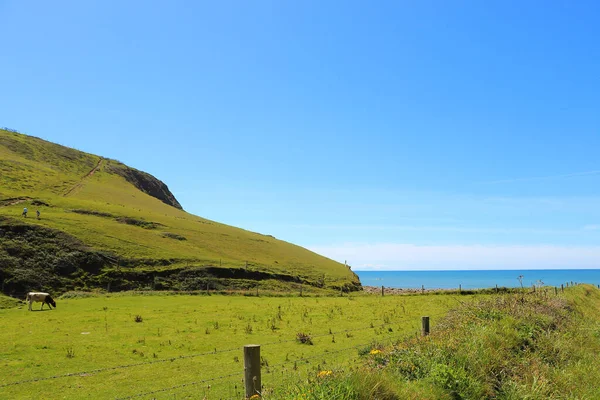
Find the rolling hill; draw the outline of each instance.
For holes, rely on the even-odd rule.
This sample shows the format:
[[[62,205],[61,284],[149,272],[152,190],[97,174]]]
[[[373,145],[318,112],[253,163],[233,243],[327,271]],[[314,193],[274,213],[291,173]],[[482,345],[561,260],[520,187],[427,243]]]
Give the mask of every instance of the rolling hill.
[[[207,284],[212,288],[282,288],[302,284],[314,287],[349,291],[361,288],[358,278],[348,267],[303,248],[269,236],[218,223],[185,212],[166,185],[151,175],[127,166],[118,161],[86,153],[13,131],[0,129],[0,279],[3,293],[15,295],[31,289],[60,291],[101,288],[113,290],[142,289],[162,289],[191,290],[205,289]],[[26,218],[21,215],[24,207],[30,209]],[[36,219],[36,210],[40,210],[40,219]]]

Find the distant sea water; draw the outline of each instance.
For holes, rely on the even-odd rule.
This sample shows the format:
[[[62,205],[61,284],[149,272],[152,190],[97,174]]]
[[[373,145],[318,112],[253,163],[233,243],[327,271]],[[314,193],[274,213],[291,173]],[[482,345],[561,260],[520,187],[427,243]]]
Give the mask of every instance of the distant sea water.
[[[568,282],[588,283],[596,285],[600,284],[600,269],[547,269],[545,270],[485,270],[441,271],[355,271],[363,286],[383,286],[393,288],[421,288],[422,284],[427,289],[440,288],[445,289],[458,288],[460,284],[463,289],[491,288],[497,286],[502,287],[520,287],[518,276],[523,276],[522,281],[524,286],[530,286],[541,281],[544,285],[559,286]]]

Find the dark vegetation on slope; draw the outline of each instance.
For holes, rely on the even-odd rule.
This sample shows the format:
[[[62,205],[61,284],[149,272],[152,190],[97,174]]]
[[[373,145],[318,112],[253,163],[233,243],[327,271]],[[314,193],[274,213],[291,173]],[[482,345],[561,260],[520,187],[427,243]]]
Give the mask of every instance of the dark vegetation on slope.
[[[74,209],[70,211],[78,214],[98,216],[99,217],[110,218],[120,223],[137,226],[146,229],[155,229],[159,227],[163,227],[166,225],[156,222],[148,221],[141,219],[132,217],[120,216],[116,216],[109,213],[99,211],[82,209]]]
[[[321,288],[325,287],[324,282],[314,282],[310,278],[242,268],[220,268],[215,266],[195,264],[177,265],[181,260],[169,259],[128,259],[109,252],[93,250],[76,238],[60,231],[26,223],[13,219],[0,216],[0,280],[2,293],[21,298],[29,290],[42,290],[60,293],[72,290],[90,290],[99,289],[115,291],[124,290],[178,290],[185,291],[204,290],[208,287],[212,290],[221,290],[228,289],[241,290],[259,287],[263,281],[276,281],[315,286]],[[347,291],[357,290],[358,287],[346,286],[340,289]]]
[[[105,256],[101,253],[88,248],[77,239],[60,231],[23,223],[15,222],[7,218],[0,217],[0,281],[2,285],[2,292],[11,295],[22,297],[25,292],[32,290],[49,290],[60,291],[79,286],[85,286],[90,277],[98,273],[106,264]]]

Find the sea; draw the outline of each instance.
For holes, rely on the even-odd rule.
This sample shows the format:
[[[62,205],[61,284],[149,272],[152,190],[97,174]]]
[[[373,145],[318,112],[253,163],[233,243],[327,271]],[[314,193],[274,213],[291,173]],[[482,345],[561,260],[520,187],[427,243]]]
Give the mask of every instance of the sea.
[[[539,269],[537,270],[471,270],[449,271],[355,271],[363,286],[383,286],[393,288],[416,288],[421,289],[422,285],[427,289],[451,289],[460,287],[464,289],[474,289],[491,288],[496,286],[512,288],[521,286],[521,281],[524,286],[543,285],[560,287],[561,284],[584,283],[600,285],[600,269]]]

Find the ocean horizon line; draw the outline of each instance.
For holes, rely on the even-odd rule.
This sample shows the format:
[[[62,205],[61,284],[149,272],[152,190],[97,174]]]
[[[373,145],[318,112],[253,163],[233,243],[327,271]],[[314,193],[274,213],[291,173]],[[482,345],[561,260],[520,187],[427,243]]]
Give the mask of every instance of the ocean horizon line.
[[[433,288],[485,288],[498,286],[511,287],[541,285],[561,286],[561,284],[580,283],[600,284],[600,269],[557,269],[526,269],[478,270],[380,270],[355,271],[363,286],[381,286],[401,288],[420,288],[424,287]]]
[[[454,272],[497,271],[546,271],[550,270],[563,271],[579,271],[596,270],[600,270],[600,265],[599,267],[589,268],[508,268],[478,269],[352,269],[352,271],[357,272]]]

